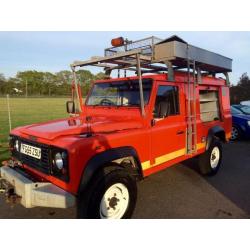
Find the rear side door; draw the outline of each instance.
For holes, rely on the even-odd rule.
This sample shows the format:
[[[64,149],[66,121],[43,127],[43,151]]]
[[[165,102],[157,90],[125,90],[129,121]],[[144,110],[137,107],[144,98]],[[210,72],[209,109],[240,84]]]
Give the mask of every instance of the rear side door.
[[[153,117],[151,131],[151,166],[157,166],[168,162],[182,156],[186,154],[186,133],[185,110],[185,102],[183,89],[183,85],[175,83],[167,82],[157,82],[157,87],[156,94],[154,102]]]

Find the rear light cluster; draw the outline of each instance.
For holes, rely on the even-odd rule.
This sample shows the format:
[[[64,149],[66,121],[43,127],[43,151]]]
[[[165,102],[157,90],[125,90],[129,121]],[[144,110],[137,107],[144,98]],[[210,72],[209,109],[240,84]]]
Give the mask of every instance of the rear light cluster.
[[[9,139],[9,145],[12,156],[24,164],[30,167],[49,175],[55,176],[55,177],[67,182],[69,181],[69,158],[67,150],[60,148],[48,145],[43,144],[11,135]],[[37,159],[31,156],[24,154],[20,152],[22,142],[23,143],[41,149],[41,159]]]

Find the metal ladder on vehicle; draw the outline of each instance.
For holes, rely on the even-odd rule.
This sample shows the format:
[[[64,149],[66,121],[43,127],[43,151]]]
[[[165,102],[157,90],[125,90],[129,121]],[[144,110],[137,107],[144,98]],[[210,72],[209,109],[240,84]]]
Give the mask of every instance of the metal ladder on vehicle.
[[[196,101],[197,100],[196,93],[197,82],[196,75],[196,65],[194,60],[190,60],[188,56],[187,59],[187,84],[186,89],[187,111],[187,132],[186,139],[187,137],[186,144],[187,154],[193,154],[197,152],[197,127],[196,120],[197,122]],[[191,69],[192,71],[192,77],[191,74]]]

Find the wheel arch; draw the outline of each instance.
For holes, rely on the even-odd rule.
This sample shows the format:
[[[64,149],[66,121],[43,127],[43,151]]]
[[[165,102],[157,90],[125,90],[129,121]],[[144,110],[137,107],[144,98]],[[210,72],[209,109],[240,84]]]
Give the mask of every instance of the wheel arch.
[[[135,175],[136,177],[141,178],[143,177],[141,164],[138,155],[136,151],[133,147],[127,146],[126,147],[122,147],[110,149],[100,153],[94,156],[87,162],[86,166],[83,170],[81,177],[80,183],[78,189],[78,194],[84,191],[96,173],[100,170],[108,166],[108,164],[112,163],[116,163],[120,165],[120,166],[129,170],[131,174]],[[133,160],[132,161],[130,165],[130,166],[127,164],[123,164],[123,161],[129,159]]]
[[[212,142],[212,141],[214,138],[215,137],[219,139],[223,142],[226,142],[226,137],[225,130],[220,126],[215,126],[211,128],[210,128],[208,132],[207,140],[206,145],[206,149],[207,151],[210,146]]]

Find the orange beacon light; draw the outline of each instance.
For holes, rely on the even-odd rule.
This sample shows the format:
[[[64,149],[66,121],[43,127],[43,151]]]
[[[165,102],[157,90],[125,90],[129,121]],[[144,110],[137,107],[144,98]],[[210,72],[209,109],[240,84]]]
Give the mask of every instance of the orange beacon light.
[[[111,40],[111,45],[115,47],[121,46],[124,45],[125,41],[123,37],[117,37],[119,38],[115,38]]]

